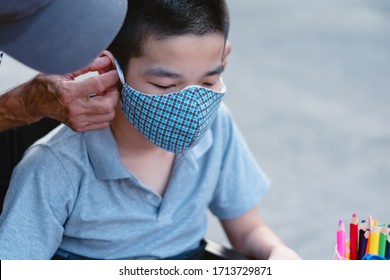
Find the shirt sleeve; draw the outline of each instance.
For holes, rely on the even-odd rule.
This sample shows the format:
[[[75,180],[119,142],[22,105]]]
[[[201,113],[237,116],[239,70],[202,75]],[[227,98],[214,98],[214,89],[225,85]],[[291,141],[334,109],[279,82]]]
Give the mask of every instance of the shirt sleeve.
[[[255,206],[270,186],[270,182],[257,163],[237,126],[234,122],[228,109],[225,106],[222,120],[222,124],[218,125],[224,133],[218,133],[224,135],[224,156],[222,162],[218,184],[216,188],[211,202],[209,206],[212,213],[221,219],[232,219],[240,216]]]
[[[61,242],[64,230],[63,226],[68,216],[71,211],[75,196],[75,192],[67,175],[59,160],[49,147],[41,145],[31,147],[27,152],[24,157],[14,170],[8,191],[5,198],[3,210],[0,219],[0,259],[50,259],[54,254]]]

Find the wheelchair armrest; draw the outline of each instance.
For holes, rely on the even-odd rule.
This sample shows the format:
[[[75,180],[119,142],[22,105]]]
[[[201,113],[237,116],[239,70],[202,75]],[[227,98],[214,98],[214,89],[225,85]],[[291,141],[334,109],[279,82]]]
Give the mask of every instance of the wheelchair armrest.
[[[220,244],[209,239],[206,239],[207,244],[205,250],[205,259],[212,260],[249,260],[253,258],[251,258],[242,254],[238,252],[233,249],[228,248]]]

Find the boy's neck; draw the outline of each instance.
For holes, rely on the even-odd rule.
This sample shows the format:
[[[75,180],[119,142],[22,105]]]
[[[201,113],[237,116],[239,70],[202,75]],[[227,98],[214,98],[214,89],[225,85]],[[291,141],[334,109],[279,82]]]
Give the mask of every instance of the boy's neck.
[[[145,156],[148,154],[153,154],[157,155],[160,154],[169,153],[156,146],[144,137],[127,119],[122,112],[119,105],[118,105],[116,109],[116,113],[115,117],[111,123],[110,127],[114,136],[116,142],[121,156],[138,156],[136,155]]]
[[[135,127],[131,125],[118,106],[114,120],[111,123],[111,129],[118,147],[119,157],[125,168],[134,176],[146,185],[161,195],[163,195],[168,184],[171,171],[175,158],[175,154],[164,150],[156,146],[144,137]]]

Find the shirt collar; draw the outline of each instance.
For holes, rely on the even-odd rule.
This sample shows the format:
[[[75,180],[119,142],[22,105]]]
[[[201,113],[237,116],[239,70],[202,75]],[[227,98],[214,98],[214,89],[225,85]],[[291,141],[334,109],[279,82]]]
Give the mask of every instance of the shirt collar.
[[[84,136],[87,150],[90,161],[95,173],[96,178],[103,180],[111,180],[128,178],[132,177],[120,160],[119,154],[116,142],[110,128],[105,129],[85,132]],[[213,142],[213,138],[211,129],[208,129],[201,141],[187,152],[180,156],[184,158],[195,168],[198,168],[197,159],[201,158],[211,147]]]
[[[195,159],[199,159],[201,157],[209,150],[212,145],[213,141],[212,133],[211,129],[208,129],[203,137],[198,144],[191,149],[190,149],[189,153],[191,153]]]
[[[110,128],[100,130],[90,131],[85,132],[85,140],[89,158],[94,171],[97,178],[102,180],[121,179],[130,177],[129,173],[123,165],[120,159],[118,150],[117,145],[110,129]]]

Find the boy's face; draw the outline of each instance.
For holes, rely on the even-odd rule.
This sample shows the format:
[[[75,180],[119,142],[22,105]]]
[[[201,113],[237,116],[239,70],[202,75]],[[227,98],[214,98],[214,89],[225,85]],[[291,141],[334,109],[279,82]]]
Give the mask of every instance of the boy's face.
[[[127,74],[125,78],[126,82],[137,91],[144,93],[156,95],[174,92],[176,92],[190,85],[198,85],[218,91],[221,89],[220,77],[223,70],[223,58],[224,54],[225,40],[223,36],[218,34],[208,34],[206,35],[191,35],[173,36],[163,39],[158,40],[151,38],[147,41],[143,49],[143,55],[140,57],[132,57],[129,62]]]

